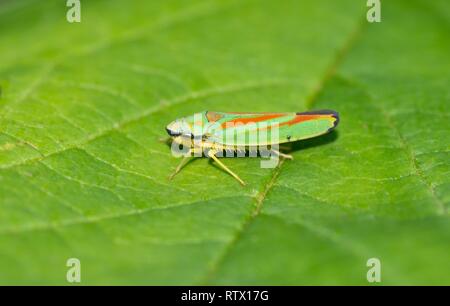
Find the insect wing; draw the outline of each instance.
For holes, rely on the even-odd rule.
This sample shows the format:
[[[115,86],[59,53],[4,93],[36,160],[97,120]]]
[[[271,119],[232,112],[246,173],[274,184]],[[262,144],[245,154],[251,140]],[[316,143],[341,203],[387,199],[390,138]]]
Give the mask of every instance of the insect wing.
[[[339,121],[338,113],[330,110],[322,110],[317,111],[298,113],[242,113],[206,112],[206,117],[209,123],[213,123],[208,129],[207,133],[210,140],[224,145],[251,146],[266,145],[289,142],[318,136],[327,133],[336,127]]]

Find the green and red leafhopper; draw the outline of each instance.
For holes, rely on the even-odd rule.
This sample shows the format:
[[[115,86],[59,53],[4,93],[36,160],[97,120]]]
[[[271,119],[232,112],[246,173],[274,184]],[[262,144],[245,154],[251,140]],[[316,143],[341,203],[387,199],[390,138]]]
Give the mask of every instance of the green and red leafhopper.
[[[217,158],[224,152],[237,152],[257,150],[261,152],[261,147],[265,147],[273,155],[291,159],[292,157],[277,150],[279,144],[287,143],[319,136],[328,133],[336,127],[339,121],[339,116],[337,112],[329,110],[314,111],[297,113],[293,112],[283,113],[242,113],[206,111],[178,119],[167,125],[166,129],[176,147],[184,146],[188,148],[183,159],[171,177],[178,173],[192,156],[206,156],[211,158],[226,171],[244,185],[243,181]]]

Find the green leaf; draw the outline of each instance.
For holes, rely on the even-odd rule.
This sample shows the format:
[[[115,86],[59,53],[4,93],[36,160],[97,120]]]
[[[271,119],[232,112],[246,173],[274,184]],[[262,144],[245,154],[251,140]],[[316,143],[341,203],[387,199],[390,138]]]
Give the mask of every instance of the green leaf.
[[[381,23],[366,22],[366,1],[231,1],[82,1],[81,23],[67,23],[65,5],[60,1],[15,1],[0,4],[0,284],[66,284],[67,259],[81,259],[81,284],[368,284],[366,260],[377,257],[381,262],[382,284],[450,284],[450,227],[448,210],[450,201],[449,157],[450,47],[450,12],[445,1],[383,1]],[[171,182],[167,179],[179,162],[159,139],[165,136],[164,125],[179,117],[205,110],[230,111],[300,111],[324,108],[335,109],[341,113],[341,123],[335,133],[296,144],[292,160],[282,161],[276,169],[262,169],[258,158],[227,159],[223,161],[249,184],[245,188],[204,157],[190,163]]]

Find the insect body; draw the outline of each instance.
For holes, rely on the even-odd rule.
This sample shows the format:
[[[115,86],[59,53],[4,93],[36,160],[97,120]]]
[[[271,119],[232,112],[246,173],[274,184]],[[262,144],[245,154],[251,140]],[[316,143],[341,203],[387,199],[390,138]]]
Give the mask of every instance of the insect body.
[[[170,123],[166,128],[174,143],[188,145],[190,150],[171,177],[178,173],[187,162],[193,153],[203,152],[215,161],[226,171],[238,180],[242,185],[246,184],[217,158],[218,152],[246,150],[263,146],[269,147],[280,144],[311,138],[325,134],[334,129],[339,121],[338,113],[330,110],[315,111],[299,113],[232,113],[207,111],[178,119]],[[270,153],[292,159],[292,157],[272,148]]]

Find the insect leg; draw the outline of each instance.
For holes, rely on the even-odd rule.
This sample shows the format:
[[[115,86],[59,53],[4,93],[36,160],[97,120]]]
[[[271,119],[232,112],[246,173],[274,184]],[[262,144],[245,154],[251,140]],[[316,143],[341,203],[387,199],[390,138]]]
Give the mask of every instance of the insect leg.
[[[277,155],[284,158],[288,159],[293,160],[293,156],[288,154],[281,153],[280,151],[273,149],[271,149],[272,152]]]
[[[169,176],[169,180],[172,180],[175,175],[180,172],[181,169],[191,160],[192,156],[184,156],[180,163],[177,167],[175,171]],[[190,152],[189,153],[190,155]]]
[[[195,154],[198,150],[202,150],[198,148],[193,148],[186,154],[188,155],[184,156],[180,163],[177,167],[174,173],[173,173],[169,176],[169,180],[173,179],[174,176],[181,171],[181,170],[191,159],[195,157],[196,156],[192,156],[192,152],[193,153]]]
[[[246,185],[244,181],[241,179],[233,172],[218,159],[215,155],[218,152],[214,150],[209,150],[208,155],[210,157],[216,162],[226,171],[242,184],[244,186]]]

